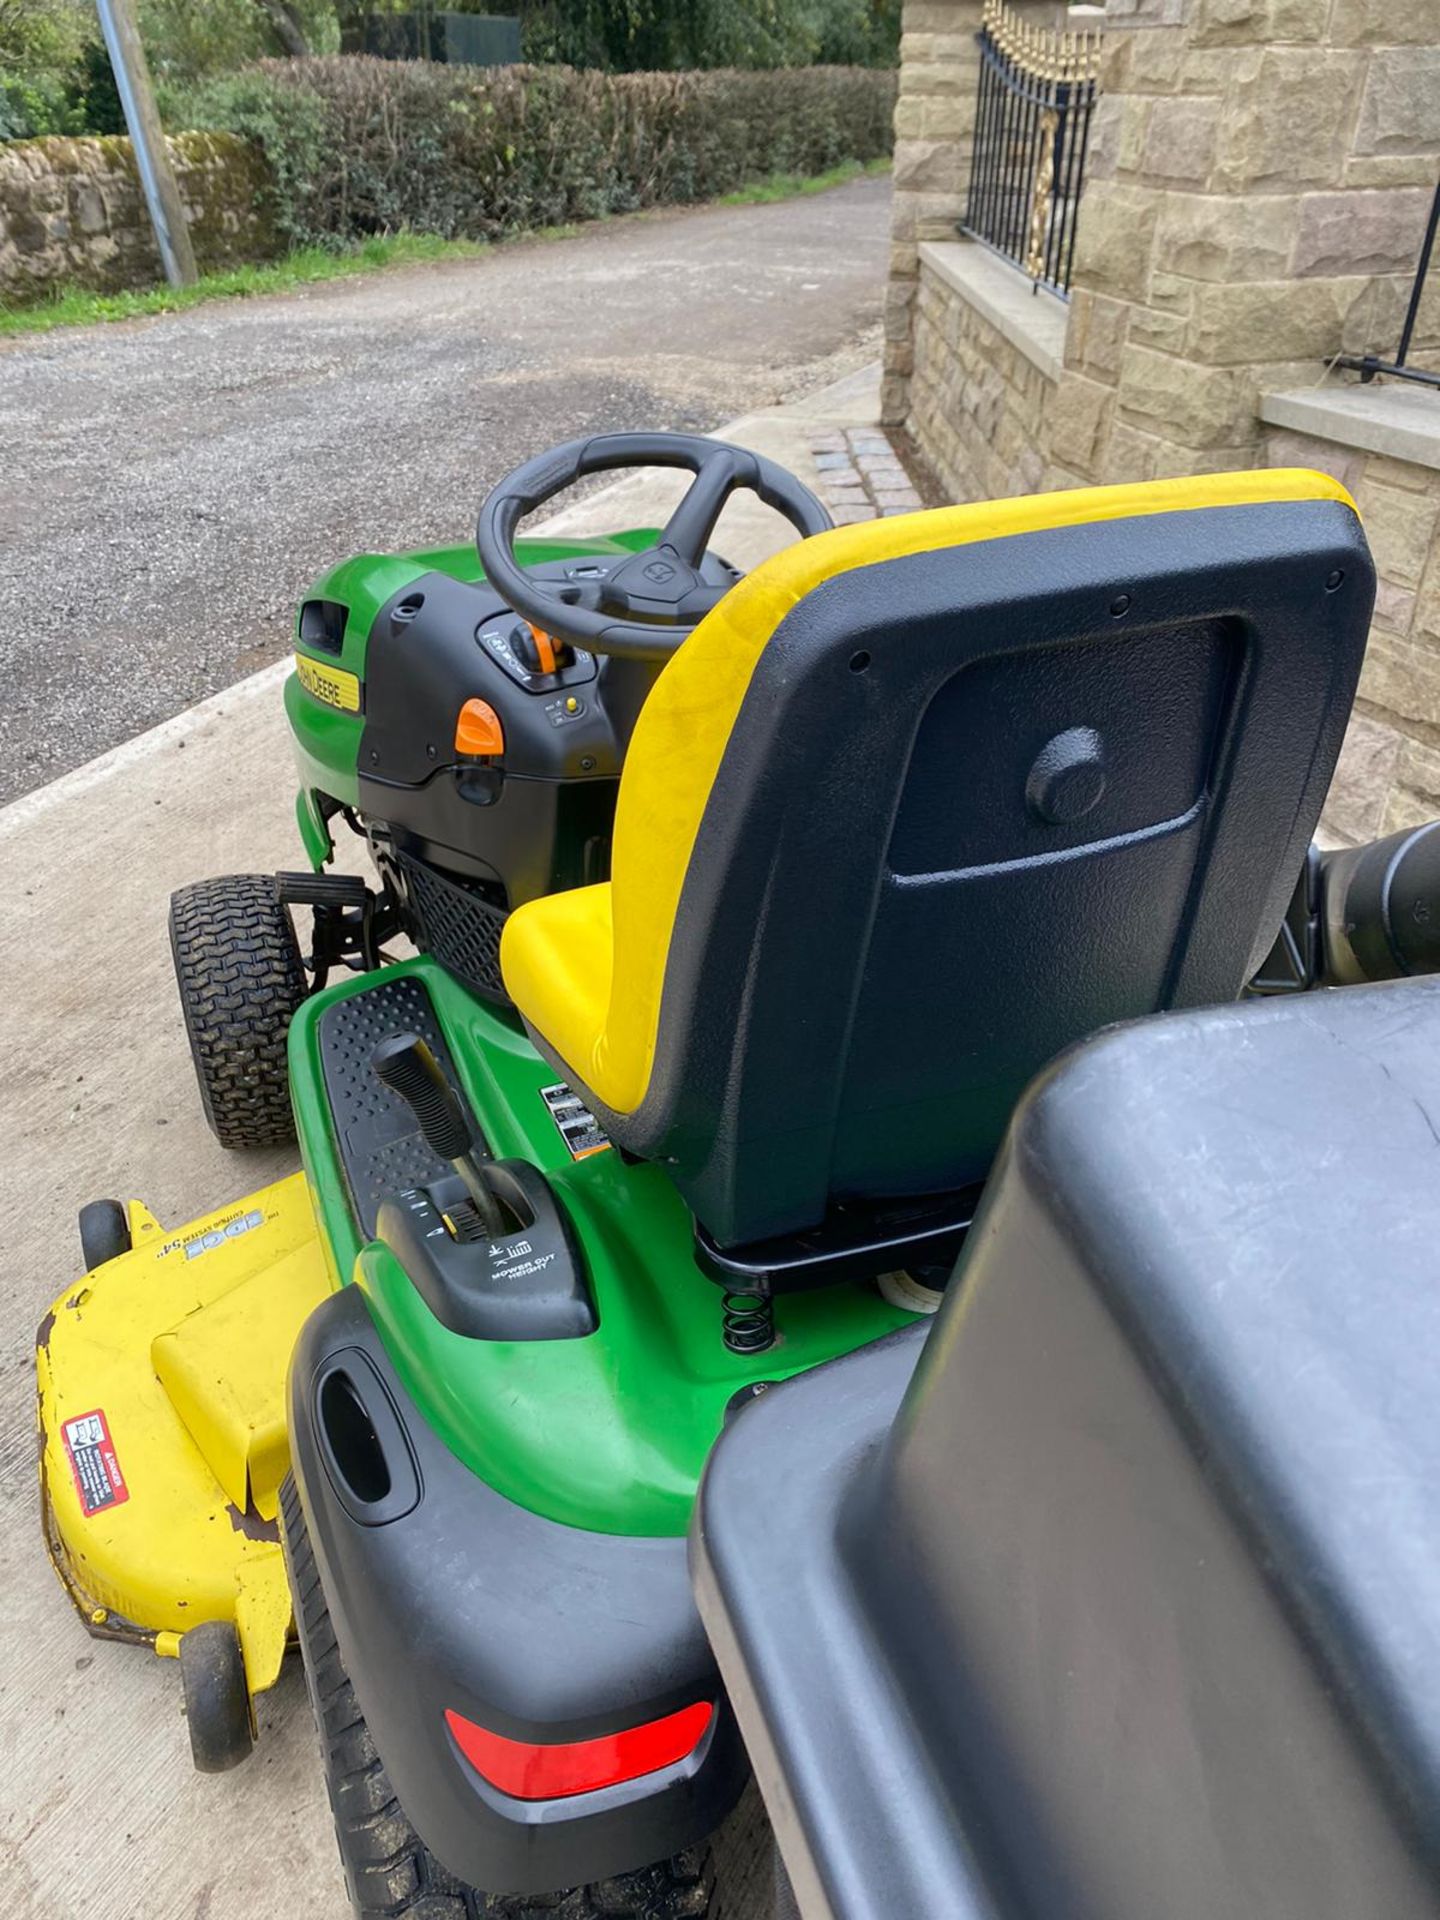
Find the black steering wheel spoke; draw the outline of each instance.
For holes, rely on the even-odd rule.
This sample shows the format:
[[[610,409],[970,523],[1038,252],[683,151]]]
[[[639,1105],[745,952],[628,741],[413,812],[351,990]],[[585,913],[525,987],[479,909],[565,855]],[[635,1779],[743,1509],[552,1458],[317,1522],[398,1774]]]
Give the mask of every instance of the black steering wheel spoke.
[[[566,582],[556,590],[555,598],[565,607],[574,607],[590,612],[600,612],[606,608],[606,581],[599,579],[571,580]]]
[[[519,614],[558,638],[599,654],[655,660],[666,660],[729,589],[731,582],[704,577],[707,549],[724,506],[734,491],[748,490],[787,519],[802,538],[827,530],[834,524],[821,502],[783,467],[741,448],[700,436],[657,432],[596,436],[555,448],[514,470],[494,488],[481,509],[475,540],[485,578]],[[652,466],[690,471],[694,479],[653,546],[617,561],[604,579],[544,580],[519,565],[514,543],[522,518],[544,506],[581,476]]]
[[[668,550],[693,569],[701,565],[716,524],[732,492],[744,482],[740,463],[726,446],[701,464],[692,483],[662,531],[657,547]],[[752,458],[748,463],[753,472],[754,463]]]

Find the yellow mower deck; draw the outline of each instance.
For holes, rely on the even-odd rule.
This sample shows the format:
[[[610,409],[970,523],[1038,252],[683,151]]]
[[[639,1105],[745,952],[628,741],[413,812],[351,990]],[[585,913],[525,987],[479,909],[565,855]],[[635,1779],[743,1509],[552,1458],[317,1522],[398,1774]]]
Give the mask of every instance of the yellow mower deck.
[[[285,1370],[302,1322],[330,1289],[303,1175],[297,1174],[169,1234],[139,1201],[127,1206],[133,1248],[90,1272],[56,1301],[37,1336],[42,1506],[51,1561],[88,1629],[103,1637],[135,1640],[173,1656],[185,1631],[205,1621],[234,1622],[251,1697],[275,1683],[289,1632],[291,1610],[278,1534],[278,1490],[288,1466],[284,1403]]]

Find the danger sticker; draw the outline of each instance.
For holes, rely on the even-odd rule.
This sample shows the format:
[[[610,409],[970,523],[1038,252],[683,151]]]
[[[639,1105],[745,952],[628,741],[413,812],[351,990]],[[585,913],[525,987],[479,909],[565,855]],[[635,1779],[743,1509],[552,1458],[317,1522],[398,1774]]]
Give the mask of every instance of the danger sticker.
[[[63,1423],[61,1433],[84,1511],[87,1516],[125,1502],[129,1496],[103,1411],[97,1410]]]

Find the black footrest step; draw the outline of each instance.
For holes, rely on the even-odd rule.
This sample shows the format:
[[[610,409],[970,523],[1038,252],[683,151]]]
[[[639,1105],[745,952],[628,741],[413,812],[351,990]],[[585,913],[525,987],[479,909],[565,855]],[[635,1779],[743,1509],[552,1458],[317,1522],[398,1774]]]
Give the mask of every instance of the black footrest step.
[[[390,1035],[410,1031],[426,1041],[465,1111],[481,1159],[490,1157],[424,985],[412,976],[387,980],[334,1001],[320,1016],[319,1039],[325,1088],[353,1213],[366,1238],[374,1238],[381,1200],[451,1175],[451,1168],[429,1149],[409,1104],[380,1080],[370,1061],[376,1045]]]
[[[287,904],[347,908],[362,907],[374,897],[370,888],[361,876],[305,872],[281,872],[274,875],[281,900]]]

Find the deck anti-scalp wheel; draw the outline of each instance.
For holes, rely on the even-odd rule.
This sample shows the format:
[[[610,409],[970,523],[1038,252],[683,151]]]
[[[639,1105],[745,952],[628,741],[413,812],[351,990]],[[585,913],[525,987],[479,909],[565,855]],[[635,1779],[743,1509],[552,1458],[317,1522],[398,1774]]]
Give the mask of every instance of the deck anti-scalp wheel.
[[[215,1773],[229,1770],[250,1755],[254,1742],[254,1726],[239,1637],[230,1621],[210,1621],[189,1630],[180,1638],[179,1653],[184,1700],[193,1761],[200,1772]]]
[[[272,875],[231,875],[187,886],[172,894],[169,923],[176,978],[204,1112],[220,1144],[231,1149],[289,1145],[295,1137],[287,1074],[286,1038],[291,1017],[307,992],[307,981],[294,928]]]
[[[131,1250],[132,1240],[127,1211],[121,1203],[113,1199],[102,1199],[88,1203],[80,1209],[78,1225],[85,1270],[90,1272],[114,1258]]]

